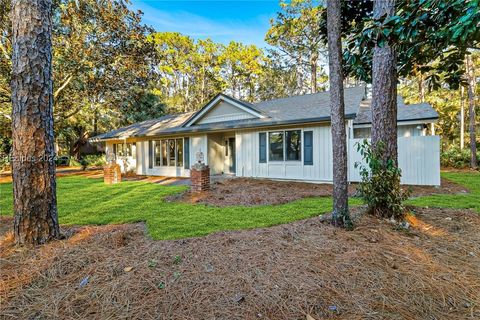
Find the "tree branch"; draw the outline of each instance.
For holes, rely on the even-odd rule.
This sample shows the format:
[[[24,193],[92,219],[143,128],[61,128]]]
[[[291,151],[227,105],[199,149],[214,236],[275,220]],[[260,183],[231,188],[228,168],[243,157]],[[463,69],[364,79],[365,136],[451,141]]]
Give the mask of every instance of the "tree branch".
[[[56,90],[55,89],[54,95],[54,99],[56,99],[59,94],[68,84],[72,79],[74,77],[71,75],[69,75],[62,85]]]
[[[1,115],[5,117],[10,120],[12,120],[12,119],[11,115],[8,114],[0,111],[0,115]]]

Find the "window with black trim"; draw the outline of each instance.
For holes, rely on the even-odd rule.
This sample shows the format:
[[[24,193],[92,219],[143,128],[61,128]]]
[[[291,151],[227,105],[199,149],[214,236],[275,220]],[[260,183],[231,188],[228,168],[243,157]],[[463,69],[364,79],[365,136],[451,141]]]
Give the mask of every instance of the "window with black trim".
[[[301,130],[294,130],[290,131],[285,131],[285,138],[286,160],[289,161],[300,161],[301,159]]]
[[[278,132],[269,132],[269,160],[272,161],[283,161],[284,159],[284,133],[285,132],[282,131]]]
[[[285,130],[287,131],[268,132],[269,142],[269,161],[301,161],[301,153],[302,149],[301,144],[301,130]]]

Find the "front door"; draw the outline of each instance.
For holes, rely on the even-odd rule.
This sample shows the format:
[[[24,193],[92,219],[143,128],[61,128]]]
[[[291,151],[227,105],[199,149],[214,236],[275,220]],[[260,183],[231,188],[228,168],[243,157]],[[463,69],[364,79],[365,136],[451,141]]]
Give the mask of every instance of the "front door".
[[[235,139],[233,136],[232,138],[228,138],[228,157],[229,173],[235,173],[236,171],[236,163],[235,144]]]

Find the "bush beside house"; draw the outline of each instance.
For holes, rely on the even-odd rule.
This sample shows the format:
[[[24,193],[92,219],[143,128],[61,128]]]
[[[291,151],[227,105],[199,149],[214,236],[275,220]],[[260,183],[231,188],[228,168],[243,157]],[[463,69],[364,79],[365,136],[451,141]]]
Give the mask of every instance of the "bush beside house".
[[[461,149],[457,147],[450,147],[441,153],[441,167],[464,168],[469,168],[470,164],[470,149],[468,148]],[[477,151],[477,163],[480,163],[480,151]]]

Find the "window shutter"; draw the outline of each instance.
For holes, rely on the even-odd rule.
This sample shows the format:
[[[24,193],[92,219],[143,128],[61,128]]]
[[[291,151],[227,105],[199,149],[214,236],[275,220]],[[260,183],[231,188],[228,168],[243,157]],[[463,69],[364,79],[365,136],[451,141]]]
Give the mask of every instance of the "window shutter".
[[[184,167],[185,169],[189,169],[190,167],[190,160],[189,143],[189,139],[190,138],[186,137],[184,139]]]
[[[153,142],[154,141],[150,140],[148,142],[148,165],[151,170],[153,167],[153,149]]]
[[[313,131],[304,131],[304,165],[313,165]]]
[[[260,133],[259,134],[259,162],[262,163],[266,163],[267,161],[267,152],[266,133],[264,132]]]

